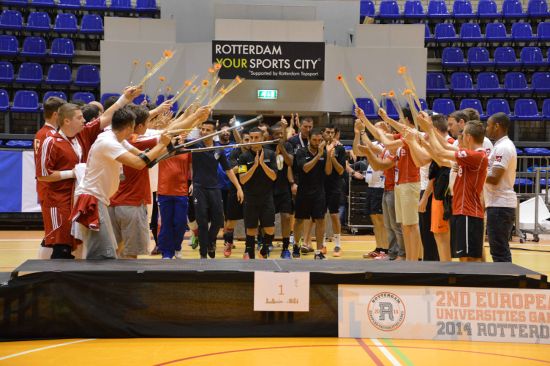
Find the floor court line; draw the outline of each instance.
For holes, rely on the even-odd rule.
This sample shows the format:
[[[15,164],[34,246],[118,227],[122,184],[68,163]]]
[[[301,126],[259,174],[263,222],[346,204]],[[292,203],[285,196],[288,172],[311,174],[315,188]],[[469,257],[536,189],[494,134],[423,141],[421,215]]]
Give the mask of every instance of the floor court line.
[[[5,356],[1,357],[0,356],[0,361],[32,353],[50,349],[76,344],[91,341],[96,339],[82,339],[80,340],[74,341],[57,344],[52,345],[38,348],[25,351]]]
[[[379,340],[375,338],[371,338],[371,340],[391,363],[392,365],[393,366],[403,366]]]
[[[366,344],[364,340],[359,338],[355,338],[358,343],[369,356],[377,366],[383,366],[383,364],[381,361],[376,355],[370,348],[370,346]]]

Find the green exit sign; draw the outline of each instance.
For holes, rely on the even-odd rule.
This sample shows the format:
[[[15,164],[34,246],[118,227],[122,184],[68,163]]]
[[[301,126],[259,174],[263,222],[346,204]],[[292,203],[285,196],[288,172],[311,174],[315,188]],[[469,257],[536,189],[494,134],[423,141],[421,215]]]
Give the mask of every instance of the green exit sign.
[[[278,90],[272,90],[266,89],[268,90],[258,90],[257,93],[257,98],[259,99],[263,99],[274,100],[278,98]]]

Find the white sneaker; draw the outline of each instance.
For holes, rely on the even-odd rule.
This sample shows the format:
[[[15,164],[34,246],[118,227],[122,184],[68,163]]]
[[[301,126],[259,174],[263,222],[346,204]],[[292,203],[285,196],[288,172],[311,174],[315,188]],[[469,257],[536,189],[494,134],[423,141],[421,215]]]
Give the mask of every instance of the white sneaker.
[[[183,259],[183,255],[182,251],[175,251],[175,258],[178,259]]]

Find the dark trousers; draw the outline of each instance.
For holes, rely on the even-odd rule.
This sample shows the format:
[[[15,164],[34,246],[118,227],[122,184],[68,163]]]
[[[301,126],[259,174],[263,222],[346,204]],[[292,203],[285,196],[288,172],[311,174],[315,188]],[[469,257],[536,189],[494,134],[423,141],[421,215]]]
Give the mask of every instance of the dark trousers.
[[[425,213],[419,213],[419,226],[423,248],[423,261],[439,261],[439,256],[436,242],[433,234],[431,231],[431,213],[432,199],[430,194],[427,204]],[[425,192],[421,192],[421,198],[424,193]]]
[[[176,251],[181,251],[181,245],[187,226],[188,197],[186,196],[158,195],[158,204],[161,216],[161,224],[160,233],[158,237],[158,245],[163,257],[172,258],[175,254]]]
[[[490,207],[486,209],[487,215],[487,229],[491,255],[494,262],[512,262],[511,252],[510,251],[509,240],[515,220],[515,208],[499,207]]]
[[[206,257],[209,248],[211,249],[215,247],[218,231],[222,228],[224,224],[223,203],[220,189],[210,189],[199,187],[194,187],[193,193],[193,197],[196,221],[198,226],[199,236],[200,257]]]

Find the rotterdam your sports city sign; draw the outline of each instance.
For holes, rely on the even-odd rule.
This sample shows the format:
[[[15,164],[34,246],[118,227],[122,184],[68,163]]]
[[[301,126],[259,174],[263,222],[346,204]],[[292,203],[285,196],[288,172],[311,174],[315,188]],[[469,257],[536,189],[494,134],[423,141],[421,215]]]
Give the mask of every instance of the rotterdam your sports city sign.
[[[237,76],[247,79],[266,80],[324,80],[325,42],[273,42],[251,41],[227,41],[213,40],[212,45],[212,63],[218,63],[222,66],[219,72],[220,79],[231,79]]]

